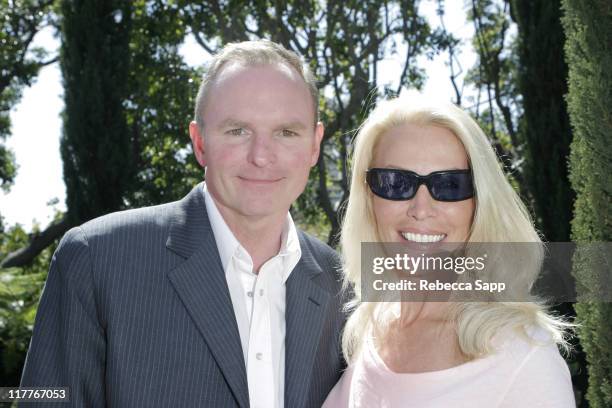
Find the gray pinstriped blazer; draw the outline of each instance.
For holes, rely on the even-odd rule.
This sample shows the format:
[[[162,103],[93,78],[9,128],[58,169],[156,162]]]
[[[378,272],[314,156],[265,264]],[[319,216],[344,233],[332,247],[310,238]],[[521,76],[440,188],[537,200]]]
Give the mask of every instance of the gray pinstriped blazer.
[[[72,407],[249,407],[246,371],[236,322],[224,274],[207,214],[201,184],[180,201],[159,206],[115,213],[93,220],[68,232],[55,253],[41,300],[20,386],[70,386]],[[286,349],[285,408],[319,407],[338,379],[343,366],[338,339],[344,322],[341,304],[337,257],[335,251],[313,238],[299,231],[302,257],[287,282],[286,299]],[[33,407],[43,407],[44,403],[34,403]]]

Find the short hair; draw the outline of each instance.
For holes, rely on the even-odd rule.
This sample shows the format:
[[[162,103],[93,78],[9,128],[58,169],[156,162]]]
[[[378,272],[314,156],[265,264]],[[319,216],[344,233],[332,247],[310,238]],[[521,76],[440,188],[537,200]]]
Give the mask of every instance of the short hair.
[[[319,121],[319,111],[318,107],[319,93],[315,77],[299,55],[277,43],[263,39],[262,40],[228,43],[217,53],[213,57],[206,68],[196,99],[194,119],[201,130],[204,125],[202,114],[208,93],[226,65],[236,63],[246,66],[253,66],[283,64],[297,72],[304,81],[311,95],[315,124]]]
[[[343,336],[343,350],[347,361],[351,362],[361,348],[365,332],[371,328],[383,327],[391,314],[387,313],[394,305],[387,302],[369,302],[361,299],[361,242],[380,242],[372,202],[373,196],[365,181],[366,170],[371,166],[381,136],[393,128],[405,124],[421,126],[438,126],[451,131],[464,146],[472,172],[475,191],[475,210],[467,242],[525,242],[542,243],[525,206],[504,175],[499,161],[487,137],[475,121],[464,111],[451,103],[429,100],[417,92],[407,92],[396,98],[381,102],[362,125],[355,139],[352,161],[350,194],[342,224],[341,243],[344,267],[344,287],[353,289],[354,297],[348,306],[355,309],[347,322]],[[547,314],[539,299],[532,297],[531,302],[459,303],[454,311],[460,347],[463,353],[471,357],[488,354],[491,350],[492,338],[500,329],[510,327],[515,328],[530,324],[542,327],[551,333],[553,340],[564,346],[563,331],[569,326],[561,320]],[[542,250],[534,252],[510,265],[503,265],[492,272],[531,284],[536,280],[544,255]]]

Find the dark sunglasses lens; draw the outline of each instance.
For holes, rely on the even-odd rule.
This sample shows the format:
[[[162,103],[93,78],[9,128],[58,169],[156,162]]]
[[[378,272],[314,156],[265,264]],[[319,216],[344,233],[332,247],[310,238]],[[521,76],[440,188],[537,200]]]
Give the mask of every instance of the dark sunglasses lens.
[[[449,173],[445,174],[432,175],[430,182],[430,191],[434,199],[441,201],[458,201],[467,199],[473,196],[474,192],[471,175],[470,173]]]
[[[379,169],[372,169],[367,174],[367,181],[373,193],[383,198],[391,200],[408,200],[414,196],[416,189],[416,178],[408,174],[393,170]]]

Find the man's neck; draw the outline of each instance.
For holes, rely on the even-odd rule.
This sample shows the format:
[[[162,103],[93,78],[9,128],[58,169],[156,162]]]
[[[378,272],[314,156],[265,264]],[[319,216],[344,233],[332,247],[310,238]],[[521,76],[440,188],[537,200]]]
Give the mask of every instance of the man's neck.
[[[230,209],[224,207],[215,201],[220,213],[227,225],[238,241],[245,249],[251,257],[253,262],[253,271],[257,274],[260,268],[265,262],[279,253],[281,247],[282,235],[283,230],[287,217],[287,213],[264,216],[253,216],[249,217],[237,214]]]

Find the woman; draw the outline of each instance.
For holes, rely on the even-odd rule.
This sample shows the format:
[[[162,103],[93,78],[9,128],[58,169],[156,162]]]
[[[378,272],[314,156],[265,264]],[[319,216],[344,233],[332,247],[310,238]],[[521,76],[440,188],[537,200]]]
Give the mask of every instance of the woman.
[[[343,332],[343,351],[349,366],[324,403],[326,407],[575,407],[569,371],[556,346],[567,348],[564,333],[570,325],[550,315],[536,299],[525,302],[420,302],[415,300],[398,302],[367,302],[361,299],[362,280],[360,251],[362,242],[390,242],[408,246],[413,245],[482,242],[541,242],[525,207],[506,179],[487,138],[470,116],[450,103],[425,103],[421,95],[406,95],[380,104],[365,122],[356,138],[350,196],[342,229],[342,244],[345,267],[345,285],[354,287],[353,311]],[[535,279],[542,261],[542,252],[537,250],[535,255],[518,258],[512,268],[499,264],[492,273],[504,273],[506,280],[525,281],[523,300]]]

